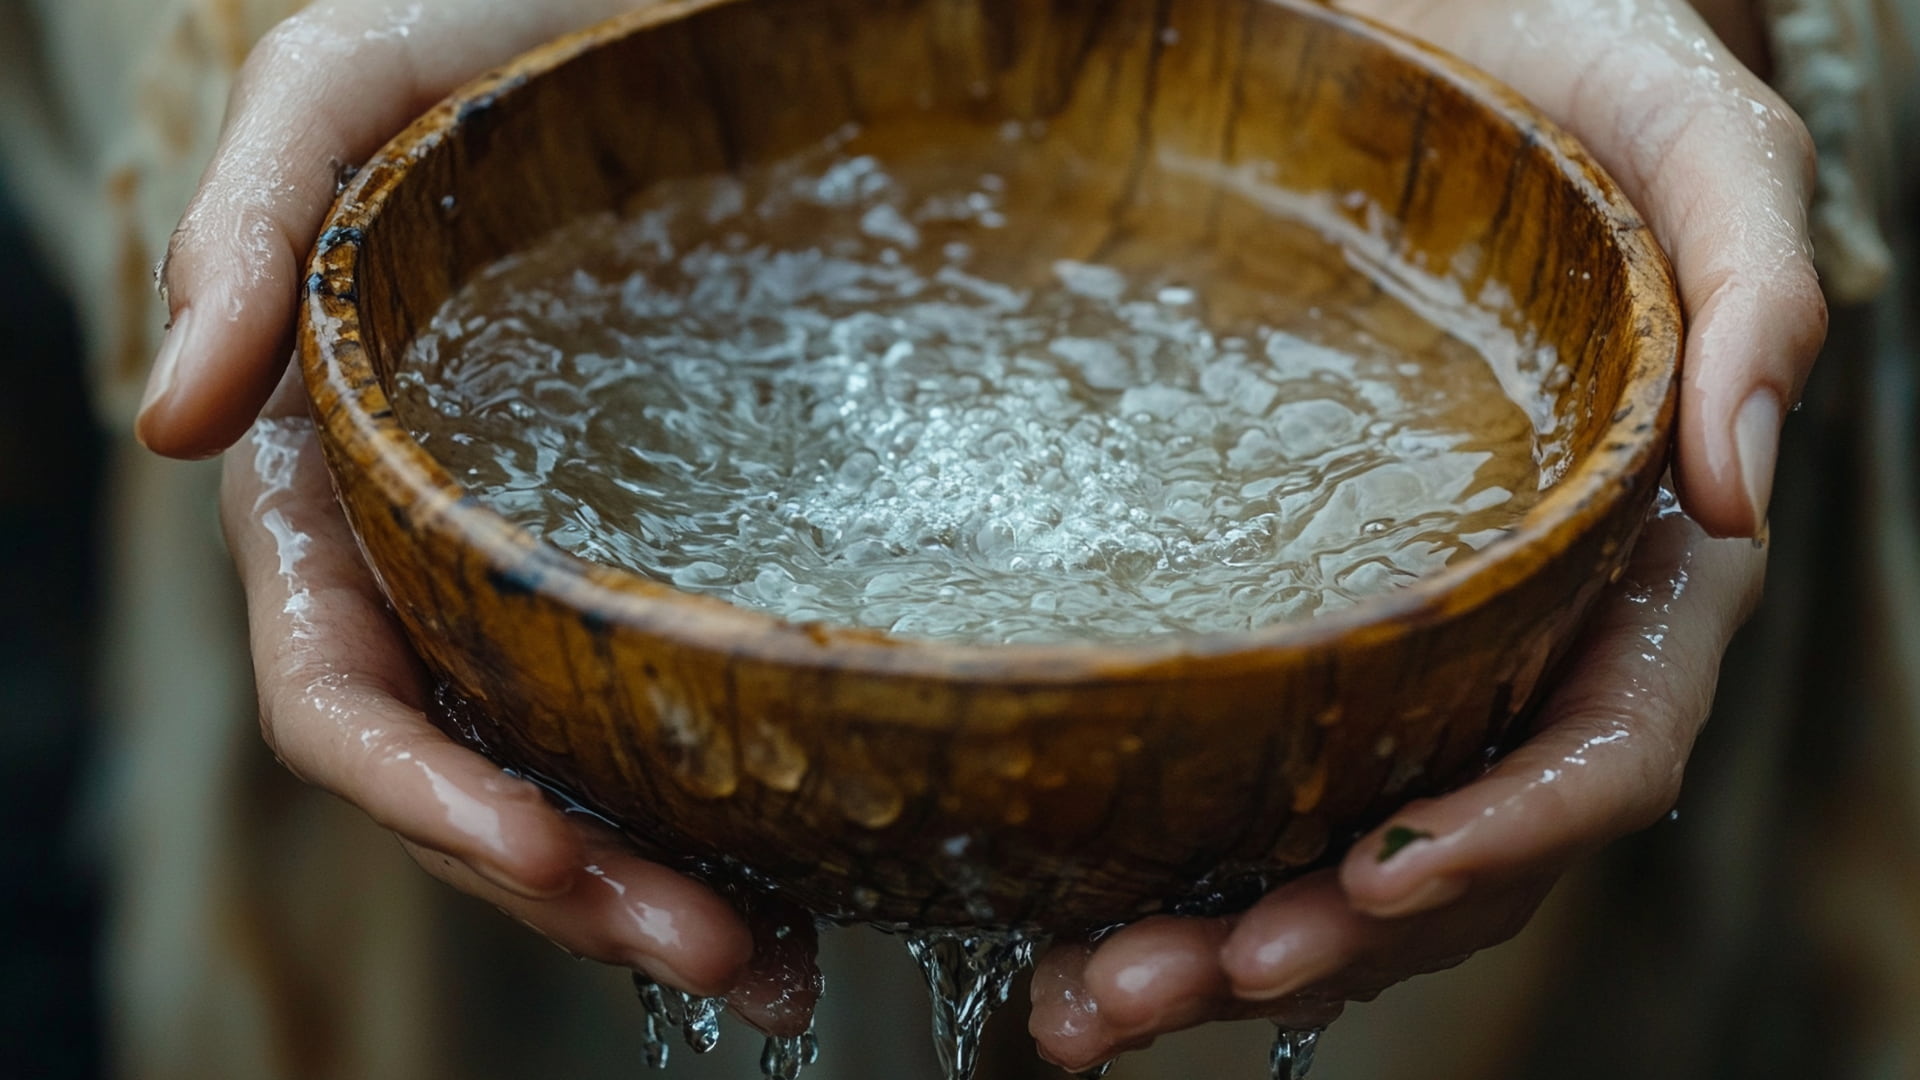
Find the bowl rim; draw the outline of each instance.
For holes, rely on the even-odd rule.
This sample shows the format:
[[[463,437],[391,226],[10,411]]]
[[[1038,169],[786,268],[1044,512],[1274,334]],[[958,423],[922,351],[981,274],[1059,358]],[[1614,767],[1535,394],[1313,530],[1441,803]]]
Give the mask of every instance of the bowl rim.
[[[412,166],[477,114],[496,107],[530,82],[594,50],[661,25],[745,0],[674,0],[623,14],[554,40],[463,86],[402,130],[346,183],[328,214],[310,260],[299,320],[296,349],[317,425],[343,449],[358,446],[367,454],[362,466],[389,507],[407,507],[413,527],[440,535],[482,559],[490,579],[575,611],[586,621],[659,637],[686,647],[779,666],[1013,686],[1059,685],[1145,678],[1194,664],[1250,670],[1336,647],[1384,643],[1464,616],[1527,581],[1664,469],[1676,410],[1683,320],[1670,263],[1641,216],[1587,151],[1518,93],[1463,61],[1373,20],[1307,0],[1259,0],[1344,33],[1357,34],[1511,124],[1541,150],[1585,204],[1612,224],[1613,255],[1623,263],[1627,326],[1638,327],[1619,404],[1598,437],[1507,534],[1459,561],[1400,589],[1367,597],[1340,611],[1236,632],[1158,635],[1127,642],[978,643],[903,636],[841,624],[797,623],[713,597],[685,593],[629,570],[581,559],[535,537],[475,500],[408,432],[391,407],[362,343],[360,243]]]

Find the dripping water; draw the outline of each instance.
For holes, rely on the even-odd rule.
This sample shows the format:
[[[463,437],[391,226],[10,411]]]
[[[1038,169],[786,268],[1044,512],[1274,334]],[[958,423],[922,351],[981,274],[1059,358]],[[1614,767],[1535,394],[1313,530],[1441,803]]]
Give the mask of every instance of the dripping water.
[[[724,999],[699,997],[661,985],[636,972],[633,981],[646,1014],[643,1030],[643,1043],[647,1064],[655,1069],[664,1068],[669,1061],[672,1032],[677,1028],[683,1041],[697,1054],[707,1054],[717,1046],[720,1032],[720,1015],[724,1007]]]
[[[1078,1074],[1079,1080],[1103,1080],[1113,1068],[1114,1062],[1110,1060]]]
[[[817,1037],[810,1025],[808,1030],[798,1036],[768,1036],[761,1057],[761,1071],[766,1080],[797,1080],[803,1069],[816,1061],[819,1053]]]
[[[1277,1031],[1270,1059],[1270,1080],[1305,1080],[1312,1066],[1317,1045],[1324,1029],[1294,1030],[1280,1026]]]
[[[946,1080],[971,1080],[976,1070],[985,1023],[993,1011],[1006,1002],[1015,976],[1031,965],[1037,941],[1032,935],[1020,931],[932,930],[915,933],[907,938],[907,946],[926,977],[932,1001],[935,1049]]]

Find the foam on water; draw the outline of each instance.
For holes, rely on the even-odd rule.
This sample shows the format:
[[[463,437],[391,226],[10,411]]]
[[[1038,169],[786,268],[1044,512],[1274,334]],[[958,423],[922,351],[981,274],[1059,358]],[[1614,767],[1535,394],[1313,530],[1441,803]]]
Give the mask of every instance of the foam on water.
[[[632,217],[591,220],[485,272],[452,300],[415,344],[397,379],[396,408],[436,457],[482,500],[568,552],[784,616],[967,641],[1124,640],[1159,634],[1239,631],[1337,609],[1428,574],[1499,537],[1539,496],[1537,426],[1518,405],[1489,419],[1488,399],[1505,399],[1483,356],[1461,344],[1415,363],[1359,333],[1329,346],[1311,325],[1275,325],[1211,313],[1207,273],[1127,269],[1029,251],[1025,267],[1004,256],[1023,221],[997,173],[924,169],[832,147],[742,176],[664,183]]]

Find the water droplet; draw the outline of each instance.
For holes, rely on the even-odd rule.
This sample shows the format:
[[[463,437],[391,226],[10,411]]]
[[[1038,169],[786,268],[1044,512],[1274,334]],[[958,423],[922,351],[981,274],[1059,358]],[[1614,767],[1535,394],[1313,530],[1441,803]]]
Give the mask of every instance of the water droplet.
[[[1103,1080],[1113,1068],[1114,1062],[1110,1060],[1077,1074],[1080,1080]]]
[[[718,1045],[720,1031],[720,1015],[724,1008],[724,999],[699,997],[658,984],[640,973],[634,972],[633,982],[646,1015],[643,1030],[643,1044],[647,1063],[654,1068],[663,1068],[669,1063],[671,1032],[677,1028],[683,1040],[697,1054],[709,1053]]]
[[[1270,1080],[1306,1080],[1312,1065],[1318,1042],[1324,1029],[1298,1031],[1278,1027],[1270,1058]]]
[[[716,723],[711,710],[704,704],[663,681],[655,681],[646,688],[646,699],[654,713],[654,735],[661,752],[676,775],[688,789],[705,798],[724,798],[733,794],[738,785],[733,739],[728,726]]]
[[[946,1080],[973,1080],[985,1024],[992,1012],[1006,1002],[1014,977],[1031,965],[1036,941],[1032,935],[1017,931],[949,930],[920,931],[906,938],[907,947],[921,967],[932,997],[934,1046]]]
[[[818,1041],[811,1025],[808,1030],[799,1036],[770,1036],[766,1039],[760,1062],[762,1075],[770,1080],[797,1080],[803,1069],[815,1063],[818,1057]]]
[[[649,1067],[655,1069],[665,1069],[670,1057],[669,1030],[663,1018],[649,1010],[643,1020],[642,1039],[644,1058]]]
[[[840,809],[850,821],[869,829],[881,829],[893,824],[899,817],[905,805],[904,795],[894,783],[876,773],[861,773],[835,777],[834,790]]]
[[[780,726],[763,718],[756,722],[743,723],[741,737],[741,767],[750,776],[774,791],[790,793],[798,789],[809,767],[809,761],[803,749],[790,733]]]

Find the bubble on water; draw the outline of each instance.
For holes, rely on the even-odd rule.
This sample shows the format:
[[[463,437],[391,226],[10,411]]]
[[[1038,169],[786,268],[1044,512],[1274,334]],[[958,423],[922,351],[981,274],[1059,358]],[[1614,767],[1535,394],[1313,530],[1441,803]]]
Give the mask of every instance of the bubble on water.
[[[1126,277],[1117,270],[1110,267],[1070,260],[1059,260],[1054,265],[1055,276],[1069,292],[1084,298],[1109,302],[1119,301],[1129,291]]]
[[[898,209],[890,204],[881,204],[871,208],[861,218],[861,229],[868,236],[899,244],[908,249],[916,248],[920,241],[920,232]]]
[[[907,947],[922,969],[928,985],[933,1007],[932,1029],[936,1054],[946,1080],[971,1080],[976,1070],[986,1020],[1007,1000],[1014,979],[1032,964],[1037,939],[1020,931],[932,930],[914,933],[906,938]]]

